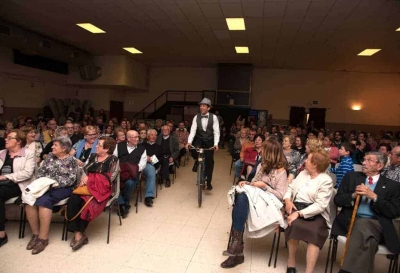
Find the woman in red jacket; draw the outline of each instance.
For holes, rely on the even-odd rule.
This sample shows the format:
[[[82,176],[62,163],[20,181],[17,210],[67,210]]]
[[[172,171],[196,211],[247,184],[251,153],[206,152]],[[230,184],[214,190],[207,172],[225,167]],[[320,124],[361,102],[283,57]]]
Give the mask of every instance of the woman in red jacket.
[[[76,233],[70,244],[70,245],[74,251],[82,247],[83,245],[88,243],[88,238],[85,231],[90,221],[91,221],[102,213],[112,193],[112,181],[114,181],[119,171],[118,158],[113,155],[113,152],[115,148],[115,140],[110,137],[101,137],[98,142],[96,149],[96,153],[91,155],[83,169],[83,173],[78,187],[86,186],[91,173],[102,173],[98,176],[105,179],[96,179],[94,184],[88,185],[90,193],[95,197],[90,200],[91,196],[85,195],[80,195],[73,193],[69,199],[67,205],[66,218],[70,220],[68,224],[68,231]],[[88,201],[89,203],[85,206]]]

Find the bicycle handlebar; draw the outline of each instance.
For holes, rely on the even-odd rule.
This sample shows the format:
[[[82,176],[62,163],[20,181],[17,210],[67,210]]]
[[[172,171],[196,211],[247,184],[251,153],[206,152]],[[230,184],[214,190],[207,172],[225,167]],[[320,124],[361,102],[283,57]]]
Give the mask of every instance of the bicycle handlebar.
[[[207,150],[212,150],[216,149],[214,147],[208,148],[198,148],[192,145],[189,145],[189,149],[196,150],[197,152],[201,152]]]

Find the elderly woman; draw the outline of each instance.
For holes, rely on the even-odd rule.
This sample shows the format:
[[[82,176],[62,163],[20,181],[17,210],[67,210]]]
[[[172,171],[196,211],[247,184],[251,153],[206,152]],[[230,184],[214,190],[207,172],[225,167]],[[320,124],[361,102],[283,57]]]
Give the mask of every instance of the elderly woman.
[[[72,156],[69,155],[72,145],[71,140],[63,136],[54,138],[53,142],[52,153],[49,154],[38,169],[37,178],[46,177],[58,182],[58,186],[52,188],[37,199],[33,206],[27,205],[25,207],[26,213],[33,235],[26,248],[28,250],[32,250],[32,254],[37,254],[43,251],[49,243],[49,231],[53,210],[53,205],[69,197],[73,191],[73,187],[76,183],[77,165],[76,159]]]
[[[329,234],[328,230],[331,226],[329,213],[329,204],[333,191],[333,185],[332,180],[329,175],[325,173],[330,163],[329,153],[322,149],[318,149],[310,153],[305,163],[305,170],[301,172],[289,186],[284,196],[285,208],[287,215],[288,228],[285,231],[285,237],[289,250],[289,254],[287,268],[287,273],[296,273],[296,264],[295,257],[298,246],[300,240],[308,242],[306,258],[306,273],[312,273],[314,269],[320,250],[323,246]]]
[[[244,166],[246,169],[246,178],[248,178],[254,167],[261,157],[262,151],[262,144],[265,140],[265,139],[264,135],[260,134],[259,134],[254,137],[254,147],[250,147],[245,150],[244,159]]]
[[[315,138],[313,139],[309,139],[306,144],[305,148],[305,152],[302,156],[301,154],[300,162],[296,171],[296,175],[297,175],[302,171],[305,169],[305,163],[309,153],[310,153],[315,150],[321,149],[323,148],[323,144],[321,140]]]
[[[84,139],[81,140],[76,143],[73,148],[70,152],[70,155],[74,155],[77,159],[77,163],[79,167],[82,167],[85,163],[85,161],[89,158],[90,154],[92,154],[96,153],[96,146],[98,142],[98,132],[96,128],[96,127],[90,125],[85,127],[85,135]]]
[[[288,162],[289,167],[288,169],[289,173],[288,180],[290,184],[293,179],[294,179],[296,175],[296,171],[299,165],[301,156],[299,152],[291,148],[293,147],[295,142],[295,138],[291,135],[285,135],[282,142],[283,152]]]
[[[24,133],[20,130],[10,130],[8,133],[4,150],[0,151],[0,181],[4,182],[0,186],[0,247],[8,242],[8,237],[5,231],[5,201],[11,198],[20,196],[25,187],[33,180],[34,169],[35,167],[34,152],[25,148],[26,144],[26,138]]]
[[[262,146],[262,158],[260,163],[257,168],[257,173],[252,182],[242,181],[237,184],[241,187],[247,184],[273,194],[276,198],[282,201],[287,188],[287,163],[282,151],[281,145],[275,140],[266,140]],[[221,265],[222,268],[231,268],[244,262],[243,249],[243,234],[246,221],[248,221],[249,209],[249,199],[245,193],[240,193],[235,195],[235,204],[232,211],[232,228],[232,238],[229,243],[228,248],[222,255],[231,256],[225,261]],[[252,206],[254,206],[254,200],[252,200]],[[267,227],[260,227],[260,230],[265,228]]]
[[[40,156],[43,150],[42,144],[38,141],[35,141],[36,133],[36,129],[34,126],[30,125],[31,126],[25,126],[20,129],[25,133],[26,137],[26,148],[34,152],[35,158],[35,162],[38,163],[42,160],[41,159]]]
[[[52,152],[53,142],[53,140],[47,144],[43,150],[40,155],[41,160],[44,160],[48,155],[48,154]],[[67,128],[63,126],[59,126],[55,131],[55,135],[56,137],[63,136],[68,137],[68,132]]]
[[[112,181],[114,181],[119,171],[118,162],[118,158],[112,155],[116,145],[115,140],[110,137],[101,137],[98,142],[96,152],[95,154],[90,155],[88,161],[83,168],[83,174],[79,183],[79,187],[87,185],[88,179],[90,173],[101,173],[106,175],[111,181],[106,181],[94,180],[97,188],[103,189],[96,193],[96,199],[89,199],[90,197],[73,193],[69,199],[67,205],[67,217],[65,217],[71,221],[68,224],[68,231],[76,233],[75,235],[70,244],[70,245],[74,251],[82,247],[83,245],[88,243],[88,238],[85,232],[90,221],[99,216],[104,209],[112,193]],[[82,207],[89,202],[89,204],[81,211]]]
[[[126,134],[123,128],[121,127],[116,127],[114,131],[114,134],[117,145],[118,143],[126,141]]]
[[[329,153],[330,157],[330,161],[331,165],[330,167],[334,168],[338,162],[339,156],[339,149],[335,146],[333,146],[333,143],[334,139],[329,137],[330,136],[326,136],[323,140],[323,146],[325,150]]]

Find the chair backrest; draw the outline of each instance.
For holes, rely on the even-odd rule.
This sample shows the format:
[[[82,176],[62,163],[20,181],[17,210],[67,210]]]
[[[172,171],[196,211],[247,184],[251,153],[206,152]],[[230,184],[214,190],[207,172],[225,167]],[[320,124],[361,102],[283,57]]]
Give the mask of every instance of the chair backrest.
[[[354,171],[357,172],[361,172],[362,170],[362,165],[358,164],[353,164]]]

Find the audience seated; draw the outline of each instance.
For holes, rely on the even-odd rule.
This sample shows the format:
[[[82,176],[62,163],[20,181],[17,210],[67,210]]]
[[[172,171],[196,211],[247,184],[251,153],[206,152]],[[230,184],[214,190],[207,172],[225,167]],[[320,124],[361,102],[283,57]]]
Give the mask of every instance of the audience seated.
[[[288,273],[296,273],[296,253],[300,240],[308,242],[306,258],[306,273],[312,273],[316,264],[320,249],[322,248],[329,234],[328,230],[331,226],[329,213],[329,204],[333,191],[332,179],[325,172],[330,163],[329,155],[324,149],[318,149],[310,153],[305,163],[305,170],[298,175],[289,186],[283,198],[285,202],[285,210],[288,216],[287,221],[289,226],[285,231],[285,237],[289,250],[289,254],[287,268]]]
[[[250,148],[254,147],[254,138],[256,134],[256,131],[252,130],[249,131],[247,142],[246,140],[242,142],[240,154],[240,159],[235,162],[235,178],[238,178],[240,174],[240,172],[243,166],[245,151],[248,149],[246,148]],[[240,132],[241,136],[242,134],[242,129]]]
[[[89,242],[88,238],[85,232],[89,223],[101,214],[105,207],[112,193],[112,184],[118,174],[119,170],[118,158],[113,155],[116,144],[114,139],[109,137],[101,137],[98,142],[97,146],[96,153],[90,155],[88,160],[82,169],[83,172],[77,187],[87,187],[91,194],[96,198],[91,198],[91,196],[73,193],[68,200],[66,214],[68,221],[68,231],[74,232],[74,236],[71,241],[70,246],[74,252]],[[94,173],[99,173],[103,175],[104,179],[95,179]]]
[[[400,146],[395,146],[391,151],[389,156],[390,158],[390,165],[384,168],[382,175],[384,177],[391,179],[395,181],[400,182]]]
[[[127,142],[121,142],[117,144],[113,154],[119,159],[119,163],[130,163],[138,165],[138,171],[141,173],[146,166],[147,160],[146,150],[144,145],[138,143],[139,141],[139,136],[137,131],[131,130],[127,132]],[[121,181],[121,191],[118,200],[119,207],[122,218],[126,218],[128,215],[131,207],[130,203],[130,199],[136,185],[140,178],[138,173],[136,178],[131,177],[125,181]]]
[[[53,142],[52,152],[46,158],[38,170],[36,179],[47,178],[57,185],[51,185],[48,191],[38,198],[33,205],[26,204],[25,208],[27,217],[32,231],[32,237],[26,248],[28,250],[32,250],[32,254],[37,254],[43,251],[49,243],[49,231],[53,210],[53,205],[67,198],[71,195],[73,188],[76,183],[77,167],[77,161],[73,156],[69,155],[72,145],[71,141],[68,137],[60,136],[54,139]],[[34,184],[37,180],[36,180],[31,183]]]
[[[288,171],[289,173],[288,178],[288,182],[291,183],[293,179],[294,179],[296,175],[296,171],[299,166],[301,157],[300,153],[293,149],[292,148],[294,144],[295,138],[291,135],[284,135],[283,138],[282,144],[283,152],[285,156],[288,163]]]
[[[162,157],[162,147],[156,143],[157,137],[157,131],[154,129],[149,129],[147,133],[147,142],[143,144],[146,150],[147,158],[146,166],[143,171],[146,178],[145,204],[145,205],[149,207],[153,206],[153,201],[155,193],[156,171],[160,166],[160,161]]]
[[[322,139],[324,148],[329,154],[330,156],[330,160],[331,166],[333,169],[338,162],[339,156],[339,149],[335,146],[333,146],[333,137],[332,139],[328,136],[326,136]]]
[[[250,175],[257,162],[261,158],[262,152],[262,143],[265,141],[265,137],[263,135],[259,134],[254,137],[254,147],[250,147],[246,149],[244,157],[243,168],[241,168],[245,171],[246,175],[246,180],[248,180],[248,175]]]
[[[42,144],[38,141],[35,141],[36,131],[35,127],[33,125],[29,125],[21,128],[21,129],[26,136],[26,146],[25,148],[30,150],[34,152],[35,162],[38,163],[41,161],[41,157],[40,156],[43,150]]]
[[[53,141],[50,141],[45,147],[41,153],[40,155],[40,159],[42,160],[46,159],[47,155],[50,153],[51,153],[53,145]],[[63,126],[61,126],[56,129],[54,134],[56,137],[61,136],[69,137],[68,136],[67,131],[65,127]]]
[[[5,149],[0,151],[0,231],[0,247],[8,242],[8,237],[5,231],[5,201],[11,198],[20,196],[22,191],[26,189],[25,188],[34,178],[35,160],[35,156],[34,152],[26,148],[26,135],[20,130],[10,130],[7,135]]]
[[[139,144],[144,144],[147,140],[147,130],[145,129],[141,129],[137,132],[139,132]]]
[[[162,132],[157,138],[156,143],[162,147],[162,153],[160,161],[161,165],[161,169],[162,179],[166,181],[165,183],[165,187],[170,187],[171,183],[169,176],[170,176],[170,166],[177,164],[176,161],[179,155],[179,143],[178,139],[175,134],[171,134],[170,126],[164,125],[162,128]]]
[[[246,222],[249,229],[250,225],[253,232],[258,234],[251,237],[259,238],[264,236],[275,229],[277,225],[270,227],[265,223],[268,221],[261,221],[256,218],[249,217],[249,213],[253,213],[256,207],[261,209],[267,207],[270,209],[270,214],[266,213],[262,215],[270,217],[275,213],[281,216],[279,209],[274,206],[266,206],[267,202],[262,198],[254,198],[254,195],[249,195],[248,191],[251,190],[255,193],[262,196],[265,193],[258,191],[254,191],[255,188],[260,189],[275,196],[281,202],[287,189],[287,163],[282,151],[281,145],[275,140],[266,140],[262,146],[262,156],[261,163],[257,168],[257,174],[251,182],[243,181],[239,182],[238,186],[242,188],[251,186],[251,188],[240,193],[237,192],[234,197],[235,198],[234,205],[232,212],[232,233],[227,250],[222,254],[230,257],[220,265],[223,268],[231,268],[244,262],[244,249],[243,234]],[[251,207],[249,200],[251,200]]]
[[[117,126],[114,130],[114,136],[117,144],[121,142],[125,142],[126,141],[126,137],[125,132],[123,128],[119,126]]]
[[[400,184],[380,174],[386,163],[387,158],[379,152],[370,152],[365,155],[362,172],[351,172],[346,174],[334,199],[335,204],[342,209],[335,219],[332,229],[332,235],[337,235],[346,236],[353,210],[355,200],[358,194],[361,197],[355,220],[344,261],[343,265],[339,272],[373,272],[374,266],[374,259],[380,242],[385,242],[389,251],[396,254],[400,252],[397,233],[392,220],[400,216]]]
[[[350,172],[354,172],[354,166],[352,158],[352,154],[354,153],[354,149],[353,144],[351,144],[347,142],[344,143],[343,142],[339,151],[339,155],[341,156],[341,160],[340,164],[336,167],[332,167],[328,170],[332,173],[336,174],[336,183],[335,188],[339,188],[342,180],[346,173]]]
[[[296,136],[295,141],[295,147],[293,149],[297,151],[302,155],[305,153],[305,142],[306,142],[305,138],[298,136]]]
[[[43,146],[46,146],[55,136],[55,134],[54,134],[57,127],[57,122],[53,119],[52,119],[47,122],[47,130],[46,130],[42,132],[43,138]]]

